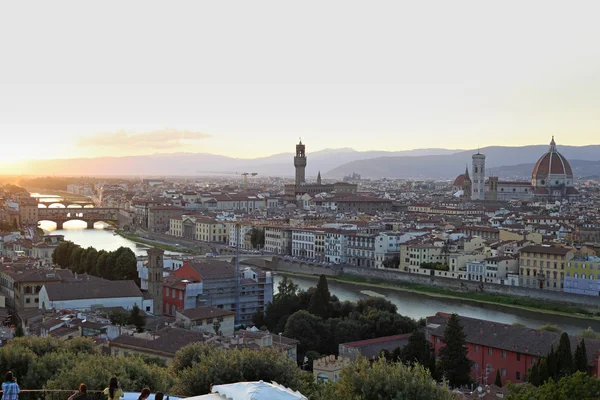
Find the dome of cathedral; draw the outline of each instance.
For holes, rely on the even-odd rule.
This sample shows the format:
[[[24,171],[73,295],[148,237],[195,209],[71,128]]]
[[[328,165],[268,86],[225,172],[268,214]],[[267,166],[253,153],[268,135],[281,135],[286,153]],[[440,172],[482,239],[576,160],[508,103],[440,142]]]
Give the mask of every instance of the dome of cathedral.
[[[457,176],[454,182],[453,186],[460,187],[461,187],[464,185],[465,181],[465,176],[466,175],[462,174],[458,176]]]
[[[547,153],[542,156],[537,162],[533,168],[532,177],[535,181],[540,181],[546,179],[550,175],[559,177],[572,179],[573,175],[571,167],[569,163],[564,156],[563,156],[555,149],[557,148],[553,137]]]

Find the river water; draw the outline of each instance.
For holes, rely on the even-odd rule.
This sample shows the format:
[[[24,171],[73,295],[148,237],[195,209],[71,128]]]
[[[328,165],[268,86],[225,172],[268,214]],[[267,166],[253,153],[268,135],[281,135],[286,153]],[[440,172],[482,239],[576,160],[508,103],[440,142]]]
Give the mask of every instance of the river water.
[[[600,331],[600,321],[542,313],[511,308],[501,305],[478,304],[457,299],[437,298],[416,293],[377,288],[349,283],[330,280],[329,285],[330,292],[341,300],[357,301],[358,299],[370,296],[383,296],[397,306],[400,314],[417,319],[433,315],[438,312],[457,313],[464,316],[494,321],[507,324],[518,322],[532,328],[536,328],[545,324],[555,324],[568,333],[573,334],[590,327],[596,331]],[[56,230],[56,225],[48,221],[41,221],[40,227],[55,234],[65,235],[65,239],[84,247],[92,246],[99,250],[113,251],[122,246],[131,248],[136,255],[145,255],[147,246],[139,244],[115,234],[111,231],[103,229],[109,225],[102,223],[97,223],[94,229],[86,229],[86,223],[82,221],[71,221],[64,223],[64,230]],[[316,285],[318,278],[289,276],[301,289],[305,290]],[[275,292],[278,284],[284,276],[280,273],[275,273]]]
[[[417,319],[434,315],[438,312],[457,313],[463,316],[494,321],[499,323],[510,324],[516,322],[521,323],[531,328],[537,328],[546,324],[555,324],[571,335],[590,327],[596,331],[600,331],[600,321],[542,313],[512,308],[500,305],[476,304],[458,299],[437,298],[416,293],[369,287],[350,283],[328,280],[329,291],[341,300],[348,300],[353,301],[370,296],[383,296],[398,307],[398,313]],[[303,290],[316,286],[319,277],[309,277],[287,276]],[[282,279],[284,275],[277,272],[274,280],[276,292],[277,286]]]

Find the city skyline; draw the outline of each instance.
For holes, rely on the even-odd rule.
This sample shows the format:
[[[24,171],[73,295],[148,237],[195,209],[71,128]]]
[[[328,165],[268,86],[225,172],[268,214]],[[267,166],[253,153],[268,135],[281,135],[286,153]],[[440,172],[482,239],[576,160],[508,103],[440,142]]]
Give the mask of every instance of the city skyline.
[[[424,5],[383,4],[366,9],[351,2],[320,4],[316,14],[307,2],[304,8],[267,2],[268,9],[240,4],[236,14],[224,5],[183,3],[177,8],[144,2],[144,18],[136,18],[139,9],[135,2],[121,7],[117,18],[108,10],[91,10],[75,3],[71,11],[82,15],[76,20],[59,8],[41,4],[40,11],[24,28],[17,18],[5,18],[0,28],[3,37],[19,32],[18,39],[6,44],[6,58],[14,61],[0,65],[0,129],[5,145],[28,151],[4,152],[4,163],[26,159],[119,156],[177,152],[202,152],[246,159],[287,152],[300,135],[311,145],[311,152],[329,148],[351,147],[359,151],[374,150],[396,151],[425,148],[471,149],[493,145],[519,146],[546,143],[554,134],[562,145],[584,145],[598,143],[600,99],[592,94],[600,91],[600,49],[593,43],[600,30],[594,19],[598,5],[568,10],[547,3],[541,8],[534,4],[497,7],[474,3],[438,4],[434,14]],[[27,11],[21,4],[11,4],[4,15],[23,16]]]

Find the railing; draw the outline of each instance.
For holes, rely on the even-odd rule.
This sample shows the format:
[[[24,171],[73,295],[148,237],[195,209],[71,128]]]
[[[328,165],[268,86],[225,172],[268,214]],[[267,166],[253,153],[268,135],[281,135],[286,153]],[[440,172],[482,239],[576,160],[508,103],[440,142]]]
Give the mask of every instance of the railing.
[[[66,400],[74,393],[78,390],[57,390],[35,389],[21,389],[17,399],[21,400]],[[103,394],[103,391],[88,391],[88,399],[93,400],[106,400],[106,395]]]
[[[66,390],[44,389],[21,389],[17,400],[67,400],[72,395],[78,391],[76,390]],[[100,390],[88,390],[87,392],[89,400],[106,400],[107,396]],[[123,397],[119,400],[135,400],[139,397],[139,392],[125,392]],[[177,400],[181,400],[181,398],[172,396],[165,394],[163,399]],[[154,393],[148,398],[150,399],[154,399]],[[2,395],[2,391],[0,389],[0,396]]]

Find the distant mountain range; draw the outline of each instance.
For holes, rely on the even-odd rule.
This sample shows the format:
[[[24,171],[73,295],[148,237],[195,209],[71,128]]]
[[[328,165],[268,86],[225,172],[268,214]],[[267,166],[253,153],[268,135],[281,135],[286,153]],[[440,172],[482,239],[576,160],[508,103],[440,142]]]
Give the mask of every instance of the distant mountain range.
[[[471,158],[476,150],[454,152],[453,154],[429,155],[414,157],[381,157],[364,160],[356,160],[339,166],[327,172],[323,177],[336,178],[355,172],[367,178],[390,178],[451,179],[464,172],[466,164],[471,169]],[[490,170],[488,175],[493,174],[502,178],[526,178],[530,177],[534,165],[540,157],[548,151],[548,145],[535,145],[533,146],[513,147],[495,146],[479,149],[481,153],[486,155],[486,169]],[[575,160],[572,166],[575,176],[584,176],[600,174],[598,163],[584,163],[588,161],[600,161],[600,145],[591,145],[587,146],[558,146],[558,150],[569,160]]]
[[[293,153],[284,153],[253,159],[234,158],[204,153],[173,153],[141,156],[43,160],[33,160],[25,162],[20,166],[24,175],[113,176],[188,176],[211,175],[238,172],[255,172],[262,176],[275,176],[290,177],[294,175]],[[366,178],[382,178],[451,179],[464,172],[465,164],[471,166],[471,157],[477,150],[451,150],[434,148],[392,152],[382,151],[357,151],[351,148],[338,148],[307,153],[308,163],[306,171],[307,180],[314,180],[319,170],[324,178],[340,178],[355,172]],[[529,179],[534,164],[548,149],[547,144],[534,146],[514,147],[493,146],[479,149],[486,157],[486,167],[489,173],[507,179]],[[600,145],[583,146],[558,146],[559,151],[570,161],[576,177],[600,175]]]

